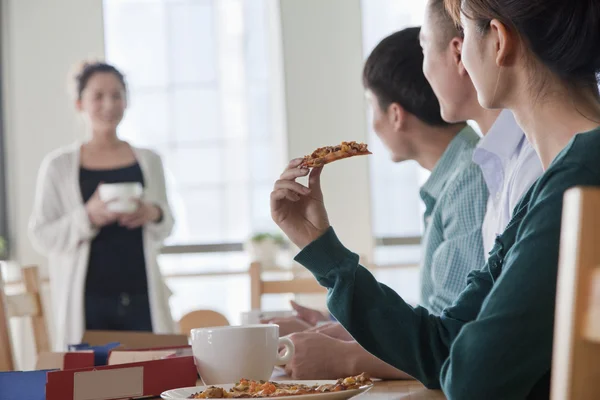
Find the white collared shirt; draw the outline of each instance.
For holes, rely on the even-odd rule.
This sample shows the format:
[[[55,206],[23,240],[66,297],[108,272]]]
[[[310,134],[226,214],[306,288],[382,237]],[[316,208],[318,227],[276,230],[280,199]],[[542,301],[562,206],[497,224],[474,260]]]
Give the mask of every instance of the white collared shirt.
[[[481,168],[490,194],[488,201],[482,229],[485,258],[487,259],[497,236],[503,232],[512,217],[514,209],[521,198],[543,172],[542,166],[538,156],[514,118],[512,112],[508,110],[503,110],[488,132],[479,143],[473,154],[473,161]]]

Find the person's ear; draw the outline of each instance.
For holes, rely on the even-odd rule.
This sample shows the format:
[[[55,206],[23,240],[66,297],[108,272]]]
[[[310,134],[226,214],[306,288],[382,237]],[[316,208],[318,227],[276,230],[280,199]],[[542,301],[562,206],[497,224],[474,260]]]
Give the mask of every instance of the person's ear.
[[[396,131],[402,130],[406,122],[406,111],[400,104],[396,103],[391,103],[388,107],[387,111],[387,115],[390,123]]]
[[[468,75],[465,67],[462,61],[462,51],[463,39],[459,37],[454,37],[451,41],[449,45],[451,54],[451,58],[454,66],[456,67],[457,71],[460,76],[464,76]]]
[[[503,23],[496,19],[493,19],[490,23],[490,30],[491,38],[494,42],[495,48],[495,57],[496,65],[499,67],[507,66],[513,63],[516,57],[518,38],[515,32],[507,28]]]

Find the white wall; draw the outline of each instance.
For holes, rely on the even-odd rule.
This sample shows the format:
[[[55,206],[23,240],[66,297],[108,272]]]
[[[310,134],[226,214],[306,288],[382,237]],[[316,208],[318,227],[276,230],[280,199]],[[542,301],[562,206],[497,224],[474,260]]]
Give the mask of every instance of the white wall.
[[[82,126],[74,110],[72,98],[67,90],[68,74],[77,62],[85,58],[103,56],[104,48],[101,0],[2,0],[2,42],[3,94],[5,125],[5,135],[10,239],[13,259],[20,265],[35,264],[44,266],[44,259],[35,253],[27,237],[27,224],[32,205],[38,168],[43,157],[51,150],[83,137]],[[30,346],[21,346],[20,338],[29,343],[30,333],[26,329],[23,334],[13,335],[20,365],[27,367],[33,366],[33,356]]]
[[[291,158],[309,154],[317,147],[337,144],[343,141],[367,141],[367,127],[365,99],[361,81],[363,61],[360,0],[280,0],[284,64],[288,143],[288,151]],[[368,175],[368,163],[365,156],[332,164],[323,169],[322,181],[325,201],[332,225],[346,246],[361,255],[370,256],[373,244],[370,221],[370,189]]]
[[[3,0],[3,60],[4,104],[8,175],[8,201],[13,257],[21,263],[42,263],[43,259],[34,253],[26,234],[27,224],[33,199],[37,170],[44,155],[53,149],[82,137],[83,131],[73,107],[73,101],[67,89],[68,74],[80,60],[91,57],[103,57],[104,47],[101,0]]]

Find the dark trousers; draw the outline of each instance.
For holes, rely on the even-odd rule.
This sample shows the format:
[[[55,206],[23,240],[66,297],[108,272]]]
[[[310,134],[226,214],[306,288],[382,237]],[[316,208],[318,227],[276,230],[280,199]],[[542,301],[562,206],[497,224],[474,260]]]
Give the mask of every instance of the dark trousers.
[[[152,327],[149,301],[147,294],[132,294],[124,293],[111,295],[107,294],[100,295],[85,293],[85,308],[86,330],[145,331],[152,332]]]

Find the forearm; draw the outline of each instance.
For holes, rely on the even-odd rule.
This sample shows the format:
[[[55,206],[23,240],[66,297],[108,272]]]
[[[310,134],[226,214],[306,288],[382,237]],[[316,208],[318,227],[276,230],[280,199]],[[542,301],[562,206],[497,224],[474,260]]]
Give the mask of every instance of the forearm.
[[[348,376],[354,376],[363,372],[367,373],[374,378],[394,380],[415,379],[408,374],[394,367],[371,354],[356,342],[352,342],[353,349],[350,353],[350,360],[349,364],[350,368]]]
[[[156,212],[152,221],[147,226],[152,236],[152,238],[158,242],[162,242],[170,235],[174,225],[174,220],[169,205],[165,203],[154,203],[153,206],[155,208]]]
[[[86,240],[90,240],[96,235],[97,231],[92,225],[88,217],[85,207],[82,205],[69,213],[53,221],[44,221],[44,215],[34,214],[30,222],[30,234],[32,241],[38,250],[47,254],[57,252],[68,251]]]
[[[439,387],[439,375],[441,367],[448,354],[451,341],[462,325],[462,321],[454,321],[448,317],[444,320],[429,314],[427,310],[421,307],[413,308],[392,290],[379,282],[365,269],[358,265],[358,256],[345,248],[338,240],[333,230],[329,230],[320,238],[305,248],[295,259],[311,270],[322,285],[329,288],[328,305],[332,313],[337,319],[362,346],[377,357],[399,369],[405,371],[430,387]]]

